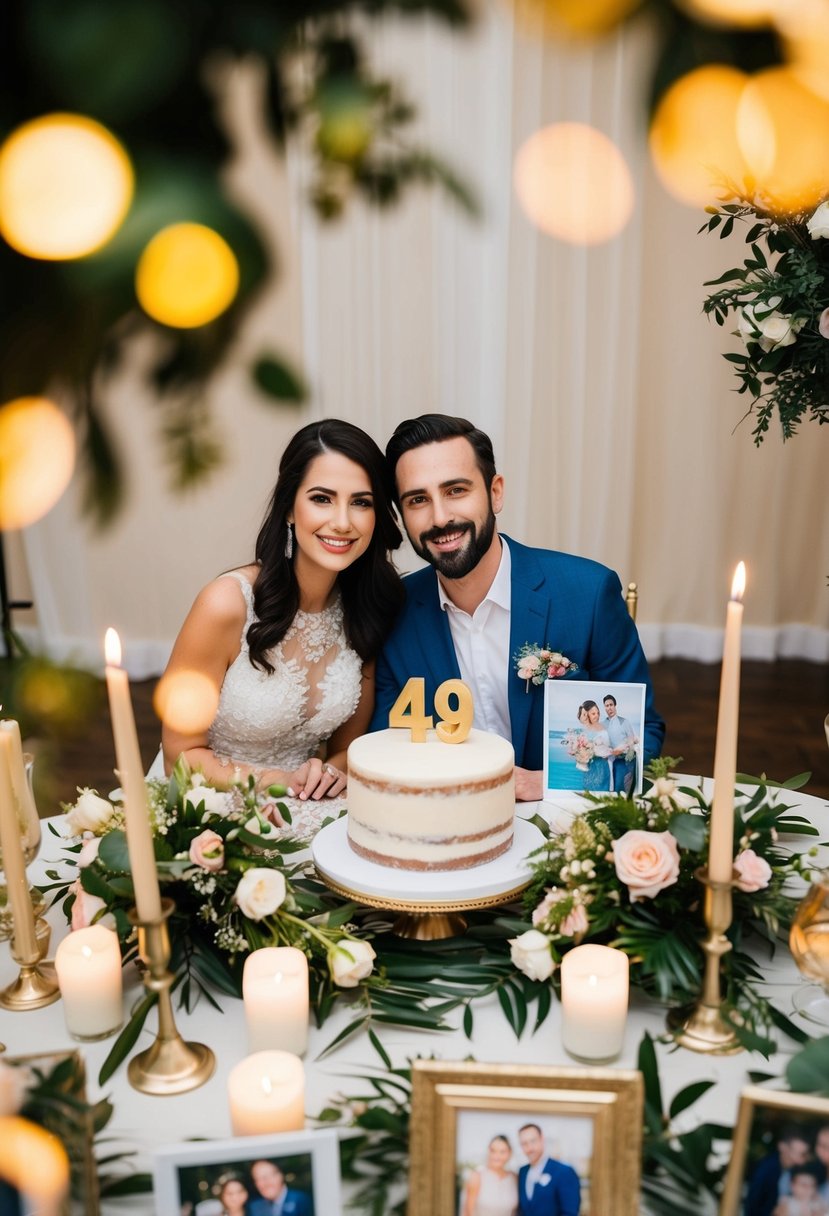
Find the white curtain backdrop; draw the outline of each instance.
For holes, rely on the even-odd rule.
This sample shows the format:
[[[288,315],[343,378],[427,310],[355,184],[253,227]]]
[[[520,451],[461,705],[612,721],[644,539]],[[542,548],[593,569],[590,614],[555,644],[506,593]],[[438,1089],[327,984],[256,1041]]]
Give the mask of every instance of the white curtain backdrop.
[[[431,410],[466,415],[491,433],[508,488],[502,528],[526,542],[594,557],[640,585],[640,629],[647,652],[713,660],[720,655],[725,604],[735,561],[747,561],[745,654],[829,659],[829,512],[826,505],[827,434],[813,426],[785,446],[773,434],[758,452],[746,424],[733,431],[742,411],[723,352],[737,343],[701,316],[704,283],[741,259],[742,242],[696,235],[702,216],[671,201],[649,171],[643,95],[650,46],[647,30],[640,28],[589,47],[549,45],[514,27],[508,7],[492,3],[470,37],[452,35],[428,21],[385,24],[372,38],[375,66],[404,81],[421,108],[416,135],[478,186],[484,218],[472,222],[437,190],[418,192],[387,213],[356,204],[338,225],[321,225],[306,206],[307,166],[296,148],[284,163],[264,144],[257,116],[255,71],[236,71],[227,82],[227,114],[239,149],[231,177],[239,198],[267,223],[280,258],[280,279],[268,288],[209,393],[226,439],[227,462],[218,479],[184,498],[170,496],[155,444],[151,395],[141,376],[141,350],[107,398],[112,423],[130,451],[131,509],[111,532],[96,537],[80,519],[75,489],[12,552],[13,590],[22,596],[30,579],[37,616],[18,618],[53,654],[99,663],[102,630],[112,622],[124,635],[126,664],[136,677],[159,672],[190,601],[210,576],[248,557],[287,436],[308,419],[332,414],[354,420],[383,444],[398,420]],[[539,233],[524,216],[511,189],[513,155],[529,135],[555,120],[588,122],[612,138],[626,157],[637,187],[633,219],[617,239],[592,249],[573,248]],[[245,365],[265,345],[301,360],[313,387],[313,399],[302,412],[273,411],[251,389]]]

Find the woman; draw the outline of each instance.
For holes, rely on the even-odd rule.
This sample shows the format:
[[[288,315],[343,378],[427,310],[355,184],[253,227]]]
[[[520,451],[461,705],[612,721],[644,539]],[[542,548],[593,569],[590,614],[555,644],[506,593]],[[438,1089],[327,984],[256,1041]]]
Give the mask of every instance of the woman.
[[[612,748],[607,730],[601,725],[601,712],[596,701],[586,699],[579,708],[579,720],[586,735],[593,747],[593,754],[588,764],[584,779],[584,791],[613,791],[612,756]]]
[[[223,1216],[245,1216],[246,1204],[249,1197],[249,1192],[242,1179],[236,1176],[231,1176],[221,1181],[218,1197],[222,1205]]]
[[[220,690],[218,708],[210,727],[202,733],[186,734],[165,723],[162,735],[165,768],[169,771],[180,753],[218,787],[253,776],[259,790],[278,783],[301,801],[337,798],[346,786],[346,747],[368,727],[374,701],[374,660],[403,602],[402,584],[388,556],[402,541],[392,510],[390,485],[382,452],[368,435],[348,422],[330,419],[307,425],[294,436],[283,455],[269,510],[257,538],[254,562],[219,576],[199,594],[178,636],[165,675],[191,670],[208,676]],[[326,762],[317,755],[327,743]]]
[[[486,1165],[472,1172],[466,1182],[460,1216],[514,1216],[518,1209],[518,1175],[507,1167],[512,1155],[511,1144],[505,1135],[497,1135],[489,1142]]]

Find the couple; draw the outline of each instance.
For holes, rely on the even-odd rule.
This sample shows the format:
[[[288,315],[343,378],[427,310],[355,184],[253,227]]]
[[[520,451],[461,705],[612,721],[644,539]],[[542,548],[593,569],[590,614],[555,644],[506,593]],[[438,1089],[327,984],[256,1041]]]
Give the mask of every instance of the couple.
[[[814,1132],[801,1124],[786,1124],[779,1130],[774,1150],[757,1162],[750,1176],[742,1216],[829,1216],[829,1125],[824,1124]]]
[[[633,790],[636,772],[636,759],[635,755],[636,735],[631,722],[618,714],[616,697],[609,693],[604,696],[603,701],[606,717],[602,723],[599,705],[592,699],[586,700],[578,706],[577,717],[581,728],[591,745],[592,755],[587,763],[583,789],[601,792],[607,791],[624,793],[629,796]]]
[[[529,1123],[519,1129],[518,1138],[527,1162],[516,1174],[507,1168],[512,1154],[511,1144],[505,1135],[494,1136],[489,1145],[486,1165],[472,1174],[467,1181],[462,1199],[460,1216],[578,1216],[580,1208],[580,1182],[575,1169],[547,1156],[542,1130],[537,1124]]]
[[[559,649],[578,665],[578,678],[646,683],[645,755],[659,755],[665,726],[654,707],[646,660],[615,574],[595,562],[551,551],[528,548],[500,535],[495,523],[504,501],[504,478],[497,473],[490,439],[466,420],[432,413],[398,425],[383,455],[372,439],[353,424],[332,419],[310,424],[294,435],[281,459],[277,484],[250,563],[218,577],[200,593],[175,643],[167,673],[189,670],[206,674],[221,692],[212,725],[204,733],[184,734],[165,725],[162,744],[168,772],[180,753],[219,787],[252,776],[260,787],[283,784],[300,805],[338,798],[346,788],[346,748],[357,735],[387,726],[389,711],[409,677],[425,676],[427,714],[439,683],[461,677],[473,690],[476,726],[505,736],[516,750],[516,798],[531,801],[542,798],[543,691],[526,693],[511,658],[527,640]],[[401,581],[389,557],[402,540],[393,511],[396,504],[412,545],[429,566]],[[321,819],[306,821],[294,814],[294,830],[314,829]]]
[[[241,1174],[235,1173],[225,1175],[219,1181],[214,1191],[217,1199],[204,1201],[196,1206],[194,1216],[244,1216],[302,1216],[313,1216],[313,1203],[306,1192],[288,1187],[283,1169],[268,1159],[261,1159],[253,1162],[250,1168],[250,1186]],[[257,1197],[251,1197],[251,1189],[259,1193]]]

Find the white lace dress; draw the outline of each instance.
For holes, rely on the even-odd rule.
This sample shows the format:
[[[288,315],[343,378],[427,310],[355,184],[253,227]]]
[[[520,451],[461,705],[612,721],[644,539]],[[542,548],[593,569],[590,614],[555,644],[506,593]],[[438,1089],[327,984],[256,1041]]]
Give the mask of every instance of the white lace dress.
[[[318,614],[299,611],[282,641],[267,654],[274,670],[271,674],[250,663],[246,631],[255,619],[252,585],[237,571],[224,575],[238,581],[248,605],[239,654],[227,671],[221,689],[218,710],[208,733],[208,744],[220,760],[291,770],[318,753],[321,744],[355,713],[360,698],[362,663],[358,654],[348,646],[344,629],[342,603],[339,599]],[[345,800],[329,799],[318,802],[285,799],[292,816],[292,830],[301,836],[313,833],[325,818],[335,816]]]

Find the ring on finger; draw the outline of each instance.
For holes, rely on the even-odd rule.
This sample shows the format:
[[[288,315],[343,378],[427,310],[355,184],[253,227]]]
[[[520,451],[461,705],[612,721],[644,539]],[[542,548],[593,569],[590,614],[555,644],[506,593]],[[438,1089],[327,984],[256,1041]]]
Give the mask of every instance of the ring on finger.
[[[338,776],[337,770],[332,765],[326,764],[325,767],[325,771],[334,778]]]

